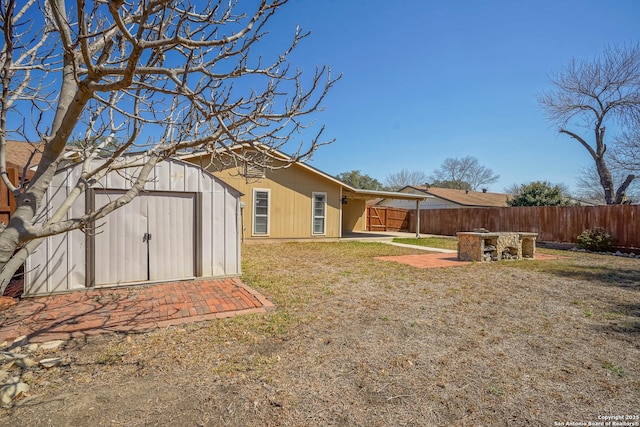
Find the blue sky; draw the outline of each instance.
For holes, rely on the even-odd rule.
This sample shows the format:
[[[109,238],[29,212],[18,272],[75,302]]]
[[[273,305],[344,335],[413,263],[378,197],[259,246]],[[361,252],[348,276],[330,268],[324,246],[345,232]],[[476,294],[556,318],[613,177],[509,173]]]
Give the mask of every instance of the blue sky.
[[[536,101],[536,95],[549,87],[548,76],[566,65],[573,57],[589,59],[600,53],[606,44],[634,43],[640,41],[640,0],[555,0],[519,1],[343,0],[291,0],[274,22],[280,30],[292,31],[297,24],[312,32],[291,58],[293,64],[311,72],[316,65],[330,65],[333,73],[344,74],[325,101],[325,111],[316,115],[317,122],[326,125],[326,137],[337,139],[334,144],[321,148],[309,163],[332,175],[357,169],[382,181],[391,173],[404,169],[416,169],[430,173],[449,157],[474,156],[500,176],[499,181],[489,187],[491,191],[503,191],[507,186],[538,180],[563,183],[573,189],[581,168],[592,163],[585,150],[549,124]]]

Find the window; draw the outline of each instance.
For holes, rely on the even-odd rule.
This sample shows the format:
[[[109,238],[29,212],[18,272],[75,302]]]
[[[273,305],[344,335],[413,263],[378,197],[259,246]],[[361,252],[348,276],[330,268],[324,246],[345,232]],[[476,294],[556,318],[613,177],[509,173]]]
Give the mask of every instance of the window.
[[[325,234],[326,216],[326,193],[313,193],[313,204],[312,208],[313,212],[312,226],[313,234],[316,235],[320,235]]]
[[[269,190],[254,189],[253,218],[253,235],[269,235]]]

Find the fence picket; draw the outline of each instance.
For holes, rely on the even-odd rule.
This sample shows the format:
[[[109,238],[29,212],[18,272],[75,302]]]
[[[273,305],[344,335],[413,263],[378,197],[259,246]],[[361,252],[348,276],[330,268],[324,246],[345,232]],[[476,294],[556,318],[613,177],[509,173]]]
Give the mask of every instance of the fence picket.
[[[507,231],[538,232],[540,241],[575,243],[578,235],[587,229],[603,228],[614,237],[616,246],[631,248],[640,248],[640,205],[610,205],[606,206],[577,206],[531,207],[481,208],[457,209],[429,209],[420,211],[420,234],[453,235],[460,231],[468,231],[479,228],[485,228],[491,231]],[[408,230],[415,233],[415,210],[412,210],[408,216]]]

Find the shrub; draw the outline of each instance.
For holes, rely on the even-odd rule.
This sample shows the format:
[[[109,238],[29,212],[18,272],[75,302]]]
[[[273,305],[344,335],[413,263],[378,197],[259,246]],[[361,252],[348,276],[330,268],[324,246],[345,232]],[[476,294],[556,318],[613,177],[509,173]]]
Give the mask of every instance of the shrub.
[[[591,251],[601,252],[609,250],[613,242],[613,237],[605,230],[601,228],[596,228],[592,229],[588,229],[582,232],[577,238],[578,247]]]

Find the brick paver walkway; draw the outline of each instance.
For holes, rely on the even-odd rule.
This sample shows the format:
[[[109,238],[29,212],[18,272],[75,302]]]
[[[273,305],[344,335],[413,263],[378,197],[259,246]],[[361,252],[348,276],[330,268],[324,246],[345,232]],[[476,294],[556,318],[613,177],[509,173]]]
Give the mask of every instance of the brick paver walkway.
[[[0,312],[0,342],[10,342],[20,336],[26,335],[29,342],[37,342],[110,332],[136,332],[179,324],[230,317],[242,314],[267,312],[274,305],[256,291],[248,287],[238,278],[187,281],[154,285],[81,291],[50,296],[24,299]]]

